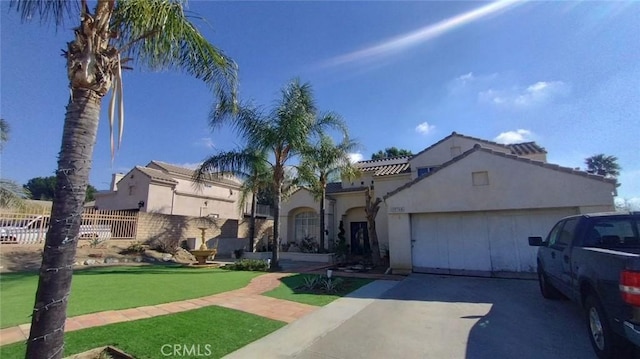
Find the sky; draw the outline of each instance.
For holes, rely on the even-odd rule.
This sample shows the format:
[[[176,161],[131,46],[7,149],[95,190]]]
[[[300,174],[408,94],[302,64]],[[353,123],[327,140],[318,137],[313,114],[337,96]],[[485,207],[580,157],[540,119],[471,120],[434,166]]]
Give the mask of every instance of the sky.
[[[391,146],[408,149],[416,153],[454,132],[502,143],[534,141],[548,151],[548,162],[584,170],[584,158],[600,153],[616,156],[622,168],[618,196],[640,206],[640,4],[636,1],[437,2],[433,1],[247,2],[190,1],[189,10],[207,21],[193,20],[206,38],[238,63],[240,98],[270,109],[278,99],[280,90],[294,78],[311,83],[319,110],[340,113],[361,148],[354,158],[369,159],[372,153]],[[25,184],[29,178],[54,175],[69,91],[62,49],[72,37],[72,24],[56,29],[36,21],[24,23],[6,1],[0,1],[0,115],[10,123],[12,133],[2,152],[0,176]],[[214,99],[204,84],[181,73],[158,73],[136,68],[123,74],[125,122],[122,145],[111,160],[106,110],[101,118],[90,181],[99,190],[108,189],[112,172],[127,172],[134,166],[156,160],[192,167],[215,152],[234,149],[243,144],[228,127],[211,131],[206,120]]]

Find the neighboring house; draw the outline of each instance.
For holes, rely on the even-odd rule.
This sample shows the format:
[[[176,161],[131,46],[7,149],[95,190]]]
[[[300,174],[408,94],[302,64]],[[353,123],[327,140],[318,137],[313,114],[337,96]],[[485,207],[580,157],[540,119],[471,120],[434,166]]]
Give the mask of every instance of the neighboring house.
[[[613,210],[614,180],[572,169],[546,163],[546,151],[534,142],[506,145],[454,133],[413,156],[357,162],[362,174],[358,180],[329,184],[327,190],[327,227],[329,240],[336,240],[339,221],[343,221],[346,237],[352,253],[359,254],[369,250],[367,224],[364,210],[366,186],[370,186],[375,196],[385,199],[376,218],[377,233],[382,247],[389,249],[391,267],[397,272],[474,273],[484,275],[500,272],[535,272],[535,249],[528,247],[527,236],[544,235],[559,218],[572,214]],[[299,189],[282,205],[283,242],[299,241],[306,236],[317,237],[319,223],[317,203],[307,189]]]
[[[243,215],[239,209],[241,181],[234,176],[226,175],[214,176],[197,187],[192,180],[194,170],[157,161],[152,161],[145,166],[137,166],[125,174],[114,174],[112,180],[110,191],[100,191],[95,194],[95,207],[102,210],[138,210],[146,212],[202,217],[206,216],[233,219],[239,219]]]

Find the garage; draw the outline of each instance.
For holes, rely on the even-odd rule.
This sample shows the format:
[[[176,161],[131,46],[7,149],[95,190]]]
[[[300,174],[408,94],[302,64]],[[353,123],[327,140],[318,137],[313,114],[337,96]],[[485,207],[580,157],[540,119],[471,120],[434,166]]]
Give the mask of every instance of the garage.
[[[422,213],[410,215],[411,229],[411,258],[414,272],[487,275],[505,272],[534,272],[536,267],[536,249],[528,246],[527,237],[538,235],[544,236],[560,218],[579,213],[575,207],[549,209],[442,213]]]

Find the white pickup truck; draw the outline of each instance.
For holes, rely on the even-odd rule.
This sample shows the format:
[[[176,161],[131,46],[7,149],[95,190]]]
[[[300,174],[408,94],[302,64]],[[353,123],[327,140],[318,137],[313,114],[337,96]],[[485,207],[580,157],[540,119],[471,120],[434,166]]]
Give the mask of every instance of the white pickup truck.
[[[49,216],[32,216],[24,218],[4,218],[0,219],[0,243],[19,243],[23,244],[34,243],[38,243],[44,241],[46,233],[49,227]],[[96,240],[100,242],[110,239],[112,235],[110,225],[98,224],[83,224],[80,226],[79,239],[85,239]]]

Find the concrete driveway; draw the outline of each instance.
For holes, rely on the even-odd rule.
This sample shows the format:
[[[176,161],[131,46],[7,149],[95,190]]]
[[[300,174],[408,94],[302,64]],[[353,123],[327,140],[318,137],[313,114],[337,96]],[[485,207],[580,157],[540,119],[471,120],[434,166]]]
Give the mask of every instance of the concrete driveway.
[[[372,291],[356,293],[355,298],[343,298],[256,342],[235,353],[235,358],[258,353],[261,358],[393,358],[533,358],[570,358],[591,359],[595,357],[588,340],[580,309],[569,301],[545,301],[539,294],[536,281],[526,280],[479,278],[414,274],[398,284],[387,282],[389,289],[376,282],[386,292],[376,295]],[[336,316],[344,320],[336,322]]]

